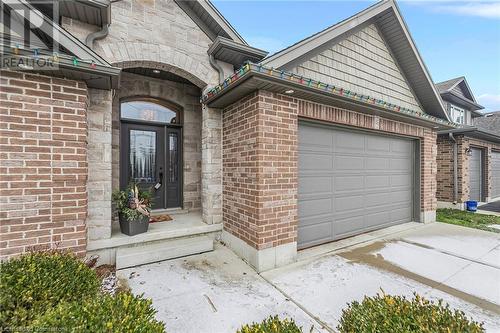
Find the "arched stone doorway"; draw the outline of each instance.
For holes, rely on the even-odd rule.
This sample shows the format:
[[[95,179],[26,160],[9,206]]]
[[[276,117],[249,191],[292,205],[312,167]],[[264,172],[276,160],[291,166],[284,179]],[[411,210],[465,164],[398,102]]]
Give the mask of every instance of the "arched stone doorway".
[[[122,99],[119,103],[120,121],[120,185],[122,189],[133,183],[144,189],[149,190],[152,194],[153,209],[182,208],[182,180],[183,176],[182,169],[182,108],[166,101],[146,96],[136,96]]]

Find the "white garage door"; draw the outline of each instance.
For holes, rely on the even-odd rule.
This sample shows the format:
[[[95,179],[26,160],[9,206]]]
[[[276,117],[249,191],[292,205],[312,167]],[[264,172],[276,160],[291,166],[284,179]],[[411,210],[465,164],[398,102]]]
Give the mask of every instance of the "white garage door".
[[[492,175],[492,193],[491,197],[494,198],[500,197],[500,152],[492,152],[492,161],[491,165]]]
[[[376,135],[371,133],[300,123],[299,128],[299,213],[298,248],[304,248],[372,230],[413,220],[415,141],[400,137]]]

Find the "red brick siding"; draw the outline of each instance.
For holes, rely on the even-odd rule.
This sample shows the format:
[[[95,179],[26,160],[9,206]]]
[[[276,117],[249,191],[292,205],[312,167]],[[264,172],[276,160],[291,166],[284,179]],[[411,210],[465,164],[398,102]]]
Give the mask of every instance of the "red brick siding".
[[[45,247],[56,246],[69,249],[79,254],[84,254],[86,247],[86,234],[85,221],[87,209],[87,151],[86,147],[87,133],[86,113],[87,89],[83,82],[62,79],[39,75],[8,71],[0,71],[0,175],[0,229],[0,256],[4,258],[22,253],[33,247]]]
[[[298,158],[298,119],[304,118],[403,135],[419,138],[421,143],[421,207],[422,211],[432,211],[436,209],[436,134],[432,130],[378,117],[262,91],[258,91],[230,106],[223,111],[223,217],[225,230],[243,240],[255,248],[260,249],[296,241],[298,220],[297,216]]]
[[[262,249],[296,241],[297,229],[297,129],[296,102],[286,97],[261,91],[251,95],[226,109],[223,114],[223,215],[225,230],[238,237],[257,249]]]
[[[458,193],[457,202],[462,203],[469,199],[469,157],[465,152],[466,148],[473,147],[482,149],[485,157],[484,169],[485,179],[485,196],[490,198],[491,190],[491,181],[492,177],[491,170],[491,150],[500,151],[500,144],[498,144],[473,138],[466,137],[462,135],[456,135],[458,155],[457,161],[458,173],[457,171],[458,185]],[[437,197],[439,201],[449,202],[453,202],[453,143],[447,136],[440,136],[438,139],[438,171],[437,180],[438,186]]]

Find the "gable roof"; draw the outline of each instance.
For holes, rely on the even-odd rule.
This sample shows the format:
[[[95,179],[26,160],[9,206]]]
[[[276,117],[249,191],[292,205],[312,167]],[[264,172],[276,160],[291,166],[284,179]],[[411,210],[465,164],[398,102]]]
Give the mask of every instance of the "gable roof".
[[[396,61],[400,67],[425,112],[431,115],[447,120],[449,119],[438,92],[413,40],[395,2],[391,0],[383,0],[362,11],[355,15],[309,37],[264,59],[261,63],[267,66],[275,68],[282,68],[299,58],[304,57],[321,47],[344,37],[358,28],[371,23],[375,24],[383,36]]]
[[[225,37],[241,44],[248,45],[247,43],[216,8],[209,0],[174,0],[184,11],[207,35],[213,42],[219,36]]]
[[[462,77],[455,78],[445,81],[436,84],[436,86],[442,98],[443,98],[457,104],[465,106],[469,109],[474,112],[473,115],[478,116],[482,115],[476,111],[480,110],[485,108],[478,104],[473,94],[471,89],[466,80],[464,76],[460,76]]]

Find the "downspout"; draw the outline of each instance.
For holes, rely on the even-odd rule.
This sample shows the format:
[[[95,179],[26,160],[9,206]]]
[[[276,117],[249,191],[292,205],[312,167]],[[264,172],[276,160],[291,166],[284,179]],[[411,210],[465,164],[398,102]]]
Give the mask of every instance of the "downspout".
[[[457,203],[458,193],[458,151],[457,142],[453,135],[450,131],[449,135],[449,139],[453,141],[453,190],[454,188],[453,197],[453,203],[455,204]]]
[[[209,62],[212,67],[218,72],[219,76],[219,83],[222,83],[224,80],[224,75],[222,67],[219,65],[215,59],[213,54],[209,54]]]
[[[95,40],[99,40],[104,38],[108,35],[109,31],[109,24],[104,26],[103,25],[102,29],[96,32],[90,34],[86,37],[85,41],[86,47],[87,45],[90,49],[91,48],[93,47],[93,43]]]

